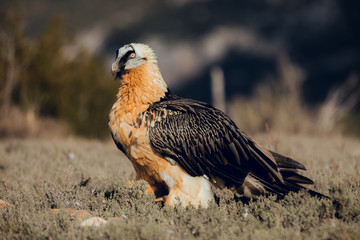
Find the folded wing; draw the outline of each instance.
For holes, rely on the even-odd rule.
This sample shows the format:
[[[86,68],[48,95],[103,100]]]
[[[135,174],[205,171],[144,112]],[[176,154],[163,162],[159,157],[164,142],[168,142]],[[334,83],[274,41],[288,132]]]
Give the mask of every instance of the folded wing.
[[[239,130],[229,117],[222,112],[204,103],[192,100],[179,98],[174,98],[166,101],[162,101],[152,105],[149,109],[149,113],[153,114],[155,121],[150,128],[149,135],[151,144],[155,150],[165,157],[177,162],[186,172],[192,176],[199,176],[206,175],[212,182],[222,181],[226,187],[241,186],[249,172],[259,176],[263,181],[273,183],[283,183],[282,175],[279,171],[277,164],[271,153],[264,149],[258,144]]]

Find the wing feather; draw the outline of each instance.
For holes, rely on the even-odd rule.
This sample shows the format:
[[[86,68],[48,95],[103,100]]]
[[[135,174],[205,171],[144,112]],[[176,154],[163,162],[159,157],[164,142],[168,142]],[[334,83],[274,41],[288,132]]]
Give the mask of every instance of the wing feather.
[[[214,183],[220,183],[228,187],[240,187],[244,182],[245,178],[249,175],[258,180],[267,191],[283,195],[289,191],[297,191],[305,188],[299,184],[313,184],[311,180],[297,173],[298,169],[306,170],[303,165],[292,159],[266,149],[237,128],[230,118],[220,111],[204,103],[188,99],[176,97],[153,104],[148,110],[154,117],[154,123],[150,124],[149,134],[150,142],[157,152],[176,161],[190,176],[200,176],[205,175]],[[157,121],[159,115],[163,116],[160,121]]]
[[[149,140],[154,151],[160,154],[174,164],[174,161],[191,176],[205,176],[219,187],[225,186],[240,190],[247,176],[252,177],[262,185],[267,191],[283,195],[289,191],[297,191],[305,188],[300,184],[312,184],[313,181],[297,173],[299,169],[306,170],[303,165],[292,159],[266,149],[237,128],[230,118],[220,111],[207,104],[193,100],[180,98],[170,94],[150,106],[141,116],[149,130]],[[114,140],[119,149],[125,152],[120,140],[116,135],[112,134]],[[324,196],[313,191],[308,191],[315,196]]]
[[[149,135],[152,146],[160,153],[166,157],[170,157],[176,161],[183,169],[193,176],[200,176],[205,174],[210,177],[223,179],[228,186],[242,184],[252,165],[258,166],[273,181],[278,180],[281,176],[273,159],[269,159],[257,148],[255,143],[236,127],[232,120],[222,112],[204,103],[192,100],[179,98],[161,102],[154,104],[148,109],[152,114],[157,115],[163,114],[165,117],[153,124],[149,124],[150,128]],[[167,141],[167,139],[174,139],[177,141]],[[249,159],[255,163],[249,163]]]

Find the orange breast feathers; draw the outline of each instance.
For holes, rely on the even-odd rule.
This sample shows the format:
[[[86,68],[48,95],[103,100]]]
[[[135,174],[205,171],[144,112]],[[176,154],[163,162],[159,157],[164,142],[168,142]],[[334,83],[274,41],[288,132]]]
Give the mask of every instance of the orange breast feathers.
[[[109,124],[114,137],[116,137],[127,152],[131,151],[130,147],[135,144],[141,144],[150,145],[149,139],[145,137],[148,135],[148,128],[145,128],[144,120],[139,117],[141,113],[147,110],[152,103],[160,100],[165,94],[167,87],[155,62],[150,61],[136,68],[127,71],[123,74],[119,90],[117,96],[117,100],[112,108],[109,116],[110,120]]]
[[[148,62],[139,67],[126,71],[122,78],[119,90],[117,96],[117,100],[110,111],[109,120],[110,118],[109,124],[112,134],[121,144],[126,151],[131,150],[128,148],[136,142],[150,144],[148,139],[144,139],[142,138],[148,135],[148,128],[145,129],[144,121],[139,117],[141,113],[147,110],[152,103],[160,100],[160,98],[164,96],[167,89],[166,83],[165,83],[157,66],[156,62]]]
[[[144,179],[148,182],[155,192],[164,186],[155,186],[162,183],[162,181],[158,173],[168,166],[168,162],[154,153],[151,148],[148,133],[148,126],[145,121],[139,114],[147,110],[152,103],[160,100],[165,94],[167,87],[156,64],[152,62],[148,62],[139,67],[126,71],[122,78],[116,101],[111,110],[109,117],[110,118],[109,125],[115,141],[118,141],[131,161],[137,174],[137,179]]]
[[[145,114],[140,114],[147,110],[151,104],[160,100],[168,91],[167,86],[162,77],[157,65],[155,61],[148,61],[139,67],[126,71],[122,78],[121,84],[117,96],[117,100],[113,106],[109,116],[110,120],[109,124],[115,141],[119,143],[132,163],[137,175],[137,179],[142,179],[148,182],[153,192],[164,200],[166,204],[173,205],[179,202],[185,206],[191,203],[198,205],[206,206],[212,197],[211,189],[208,181],[201,177],[192,177],[188,174],[180,167],[171,163],[152,148],[149,137],[149,128],[151,125],[150,119],[156,119],[156,117],[146,119]]]
[[[165,82],[162,77],[157,65],[151,62],[147,62],[139,67],[134,69],[128,70],[123,76],[117,96],[118,99],[112,108],[116,111],[116,119],[121,119],[126,121],[129,123],[134,120],[136,116],[140,113],[144,111],[148,108],[150,104],[160,100],[160,98],[164,96],[167,91],[167,86]]]

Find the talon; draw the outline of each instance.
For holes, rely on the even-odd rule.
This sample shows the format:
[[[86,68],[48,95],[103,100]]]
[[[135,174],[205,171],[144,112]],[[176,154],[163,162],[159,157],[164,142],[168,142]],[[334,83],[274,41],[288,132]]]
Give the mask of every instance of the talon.
[[[153,200],[153,203],[161,202],[165,202],[166,200],[166,196],[161,196],[163,197],[155,198],[157,199]]]

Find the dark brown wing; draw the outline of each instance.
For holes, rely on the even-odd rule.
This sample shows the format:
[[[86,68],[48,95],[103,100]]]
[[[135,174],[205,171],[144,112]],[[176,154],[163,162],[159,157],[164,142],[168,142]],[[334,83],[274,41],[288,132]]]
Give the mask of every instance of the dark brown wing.
[[[314,184],[314,182],[310,179],[303,176],[297,173],[298,169],[305,170],[306,170],[305,166],[302,164],[288,157],[282,155],[278,153],[271,151],[270,151],[274,158],[278,166],[279,170],[282,175],[284,180],[288,182],[303,184]]]
[[[200,176],[205,175],[215,182],[218,178],[224,181],[226,186],[241,185],[250,170],[261,177],[266,181],[273,182],[283,182],[282,177],[278,170],[276,163],[271,154],[267,151],[263,151],[259,145],[238,129],[231,119],[222,112],[204,103],[188,99],[176,98],[171,98],[154,104],[148,109],[148,113],[154,115],[155,122],[150,128],[149,135],[151,144],[157,152],[168,158],[175,160],[186,172],[193,176]]]

